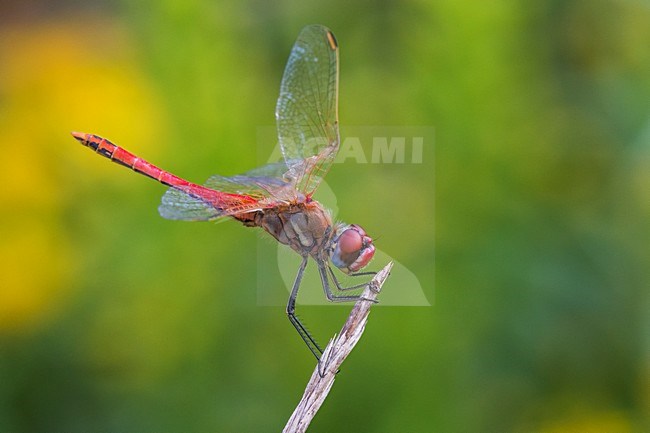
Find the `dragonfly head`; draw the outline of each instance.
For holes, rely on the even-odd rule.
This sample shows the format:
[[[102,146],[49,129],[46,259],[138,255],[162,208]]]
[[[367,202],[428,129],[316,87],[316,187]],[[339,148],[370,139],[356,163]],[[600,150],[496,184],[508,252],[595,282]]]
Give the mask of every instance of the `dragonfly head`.
[[[365,267],[373,257],[375,252],[375,248],[370,237],[368,237],[363,229],[359,225],[354,225],[341,226],[337,228],[333,241],[331,253],[331,260],[334,265],[346,273],[356,272]]]

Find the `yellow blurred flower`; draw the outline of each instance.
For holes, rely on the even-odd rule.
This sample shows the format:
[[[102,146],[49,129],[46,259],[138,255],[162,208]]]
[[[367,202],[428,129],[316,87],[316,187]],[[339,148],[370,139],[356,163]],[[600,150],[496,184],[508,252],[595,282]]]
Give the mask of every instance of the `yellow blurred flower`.
[[[87,162],[93,158],[68,135],[71,130],[98,133],[137,144],[140,149],[152,146],[164,132],[160,129],[165,123],[156,95],[135,62],[136,55],[124,31],[113,23],[88,17],[78,17],[76,21],[84,26],[70,26],[70,22],[42,22],[3,28],[0,32],[0,126],[0,181],[3,185],[0,191],[0,333],[32,329],[65,306],[74,286],[74,265],[77,260],[64,226],[65,210],[76,193],[62,183],[63,174],[72,169],[79,171],[78,179],[87,179],[110,172],[110,165],[101,160],[97,166]]]

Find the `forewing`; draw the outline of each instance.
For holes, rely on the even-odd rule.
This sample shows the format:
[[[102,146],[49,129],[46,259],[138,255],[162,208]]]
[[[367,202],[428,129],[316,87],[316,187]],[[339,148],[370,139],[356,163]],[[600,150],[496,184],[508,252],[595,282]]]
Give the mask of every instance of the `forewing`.
[[[290,181],[284,177],[288,169],[284,162],[270,164],[254,169],[242,174],[230,177],[215,175],[209,178],[204,185],[209,188],[232,193],[246,195],[261,201],[268,199],[284,199],[285,190],[290,186]]]
[[[339,148],[338,113],[338,48],[336,40],[330,30],[321,25],[309,25],[302,30],[292,50],[284,72],[279,97],[276,108],[276,118],[280,145],[291,177],[299,191],[311,196],[327,172]]]

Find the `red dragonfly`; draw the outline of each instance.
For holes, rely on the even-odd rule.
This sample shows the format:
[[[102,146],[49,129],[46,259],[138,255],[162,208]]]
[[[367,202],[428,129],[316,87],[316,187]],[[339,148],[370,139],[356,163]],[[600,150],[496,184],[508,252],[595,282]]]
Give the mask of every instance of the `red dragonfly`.
[[[296,316],[296,298],[309,256],[316,262],[326,297],[332,303],[359,300],[359,295],[333,294],[333,285],[339,292],[363,287],[366,283],[343,288],[331,267],[330,262],[344,273],[352,276],[369,275],[374,272],[359,272],[373,257],[375,250],[372,240],[360,226],[333,222],[329,212],[318,202],[311,198],[331,165],[339,149],[338,110],[338,45],[333,33],[324,26],[310,25],[303,29],[294,45],[284,72],[276,112],[278,135],[284,161],[270,164],[233,177],[211,176],[203,186],[190,182],[161,169],[103,138],[96,135],[76,132],[71,133],[79,142],[105,157],[170,187],[163,197],[158,211],[162,217],[175,220],[206,221],[229,217],[239,221],[248,227],[261,227],[281,243],[290,247],[303,257],[291,291],[286,310],[289,319],[316,358],[320,359],[323,351]]]

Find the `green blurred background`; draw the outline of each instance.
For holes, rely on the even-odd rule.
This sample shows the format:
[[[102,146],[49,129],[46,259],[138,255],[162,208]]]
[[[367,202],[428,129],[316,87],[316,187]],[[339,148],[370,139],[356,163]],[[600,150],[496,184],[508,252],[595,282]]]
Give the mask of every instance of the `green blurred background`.
[[[234,1],[40,2],[2,1],[0,11],[0,432],[265,432],[281,430],[299,398],[315,363],[287,321],[282,307],[260,307],[256,299],[259,233],[236,224],[185,223],[163,220],[156,212],[164,188],[91,154],[68,135],[73,129],[103,135],[161,166],[194,181],[245,171],[259,164],[256,129],[273,125],[275,101],[287,55],[301,27],[314,22],[333,29],[341,48],[340,124],[363,126],[434,126],[437,139],[425,148],[422,164],[382,165],[339,164],[327,175],[343,220],[362,224],[383,250],[416,274],[433,307],[374,307],[365,337],[347,362],[310,432],[648,432],[650,421],[650,3],[643,0],[503,1],[361,1],[297,2]],[[301,315],[322,342],[339,328],[350,307],[301,307]],[[384,291],[399,291],[389,280]]]

